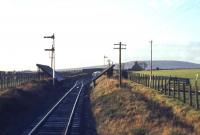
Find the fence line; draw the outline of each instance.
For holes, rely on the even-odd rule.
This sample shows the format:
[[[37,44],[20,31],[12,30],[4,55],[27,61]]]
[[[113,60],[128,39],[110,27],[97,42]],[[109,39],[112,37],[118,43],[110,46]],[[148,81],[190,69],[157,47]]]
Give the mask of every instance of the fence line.
[[[199,108],[199,104],[200,100],[199,98],[200,92],[198,89],[197,82],[195,83],[195,87],[193,87],[191,86],[189,78],[182,78],[162,76],[158,76],[152,75],[152,76],[144,74],[128,72],[128,78],[131,80],[149,87],[158,91],[175,99],[177,99],[181,101],[197,108],[198,110]]]
[[[6,89],[9,88],[18,86],[26,82],[28,82],[34,80],[42,80],[48,77],[47,76],[45,73],[41,72],[33,72],[29,73],[25,72],[2,72],[1,70],[0,75],[0,90]]]

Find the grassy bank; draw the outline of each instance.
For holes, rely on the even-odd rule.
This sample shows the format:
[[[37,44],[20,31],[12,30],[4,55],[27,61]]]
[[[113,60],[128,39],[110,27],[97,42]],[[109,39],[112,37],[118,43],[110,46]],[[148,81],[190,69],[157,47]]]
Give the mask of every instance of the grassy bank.
[[[32,81],[24,84],[18,87],[5,90],[0,93],[0,134],[3,135],[11,135],[15,134],[16,135],[21,134],[24,129],[25,128],[32,123],[32,121],[43,113],[51,107],[65,91],[59,86],[52,87],[52,82],[47,80],[45,81]]]
[[[192,109],[186,106],[182,106],[181,102],[171,100],[164,96],[159,94],[152,90],[141,85],[126,81],[126,87],[122,89],[117,88],[117,81],[113,79],[108,79],[104,77],[97,80],[99,81],[96,87],[92,91],[90,96],[91,96],[93,114],[96,120],[97,132],[101,135],[196,135],[200,134],[199,126],[200,128],[200,112]]]

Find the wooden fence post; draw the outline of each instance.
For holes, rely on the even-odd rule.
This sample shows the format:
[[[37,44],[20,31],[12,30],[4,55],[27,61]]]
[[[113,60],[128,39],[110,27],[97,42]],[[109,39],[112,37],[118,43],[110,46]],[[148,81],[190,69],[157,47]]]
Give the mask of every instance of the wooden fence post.
[[[192,105],[192,88],[190,83],[189,88],[189,103],[191,107]]]
[[[173,98],[175,98],[175,96],[176,92],[175,94],[176,86],[176,79],[173,80],[173,86],[174,84],[173,89]]]
[[[159,77],[155,76],[155,90],[157,90],[157,86],[158,78]]]
[[[186,98],[185,87],[185,83],[183,83],[183,102],[186,103]]]
[[[152,77],[152,88],[154,88],[154,80],[155,82],[154,78],[154,74]]]
[[[147,77],[148,76],[144,75],[144,85],[147,86]]]
[[[198,95],[199,95],[198,89],[197,80],[195,82],[195,90],[196,104],[196,108],[199,109],[199,99]]]
[[[143,74],[141,74],[141,78],[140,76],[141,80],[141,82],[139,83],[143,84]]]
[[[6,75],[5,80],[5,88],[8,88],[9,86],[9,77],[10,76]]]
[[[147,86],[147,75],[145,75],[145,86]]]
[[[155,87],[156,90],[158,90],[158,76],[156,76]]]
[[[139,82],[141,85],[141,74],[139,74]]]
[[[155,74],[154,79],[154,87],[155,91],[157,89],[156,86],[157,88],[156,82],[157,84],[157,76]]]
[[[1,71],[0,74],[0,91],[1,89],[1,83],[2,85],[1,80]]]
[[[156,89],[156,74],[154,77],[154,89]]]
[[[163,94],[163,86],[164,88],[163,83],[163,75],[161,78],[161,91]]]
[[[158,91],[160,91],[160,76],[158,76]]]
[[[178,80],[177,84],[178,82],[178,89],[177,87],[178,94],[178,98],[180,101],[180,80]]]
[[[171,82],[169,81],[171,81],[169,77],[168,86],[168,96],[172,95],[171,94],[170,88],[171,86]]]
[[[4,75],[2,75],[2,89],[4,89]]]
[[[165,76],[164,80],[165,78],[165,82],[164,93],[166,96],[167,92],[167,78]]]

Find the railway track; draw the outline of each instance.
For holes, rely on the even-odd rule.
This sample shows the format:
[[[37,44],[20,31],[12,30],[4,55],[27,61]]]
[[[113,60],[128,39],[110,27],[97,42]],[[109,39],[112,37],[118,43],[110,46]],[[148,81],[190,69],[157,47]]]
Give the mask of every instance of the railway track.
[[[81,81],[77,81],[71,89],[67,91],[63,97],[49,110],[47,114],[43,117],[37,118],[40,120],[35,120],[38,122],[35,122],[27,129],[21,134],[24,135],[79,135],[81,130],[81,116],[82,106],[84,95],[85,85],[87,85],[89,81],[85,81],[83,80]]]

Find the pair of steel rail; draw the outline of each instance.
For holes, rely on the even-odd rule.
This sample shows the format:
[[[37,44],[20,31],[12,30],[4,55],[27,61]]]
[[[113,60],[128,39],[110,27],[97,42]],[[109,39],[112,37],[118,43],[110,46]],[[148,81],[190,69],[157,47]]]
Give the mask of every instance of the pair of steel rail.
[[[74,134],[69,132],[72,132],[70,131],[75,113],[78,109],[79,106],[78,103],[84,88],[84,85],[86,85],[86,82],[84,81],[77,81],[72,88],[65,93],[63,97],[61,97],[59,101],[47,112],[45,116],[40,119],[39,122],[38,122],[34,124],[23,133],[23,135],[65,135]],[[78,118],[76,118],[76,123],[78,123],[79,124],[75,124],[76,128],[78,129],[80,125],[80,119]]]

